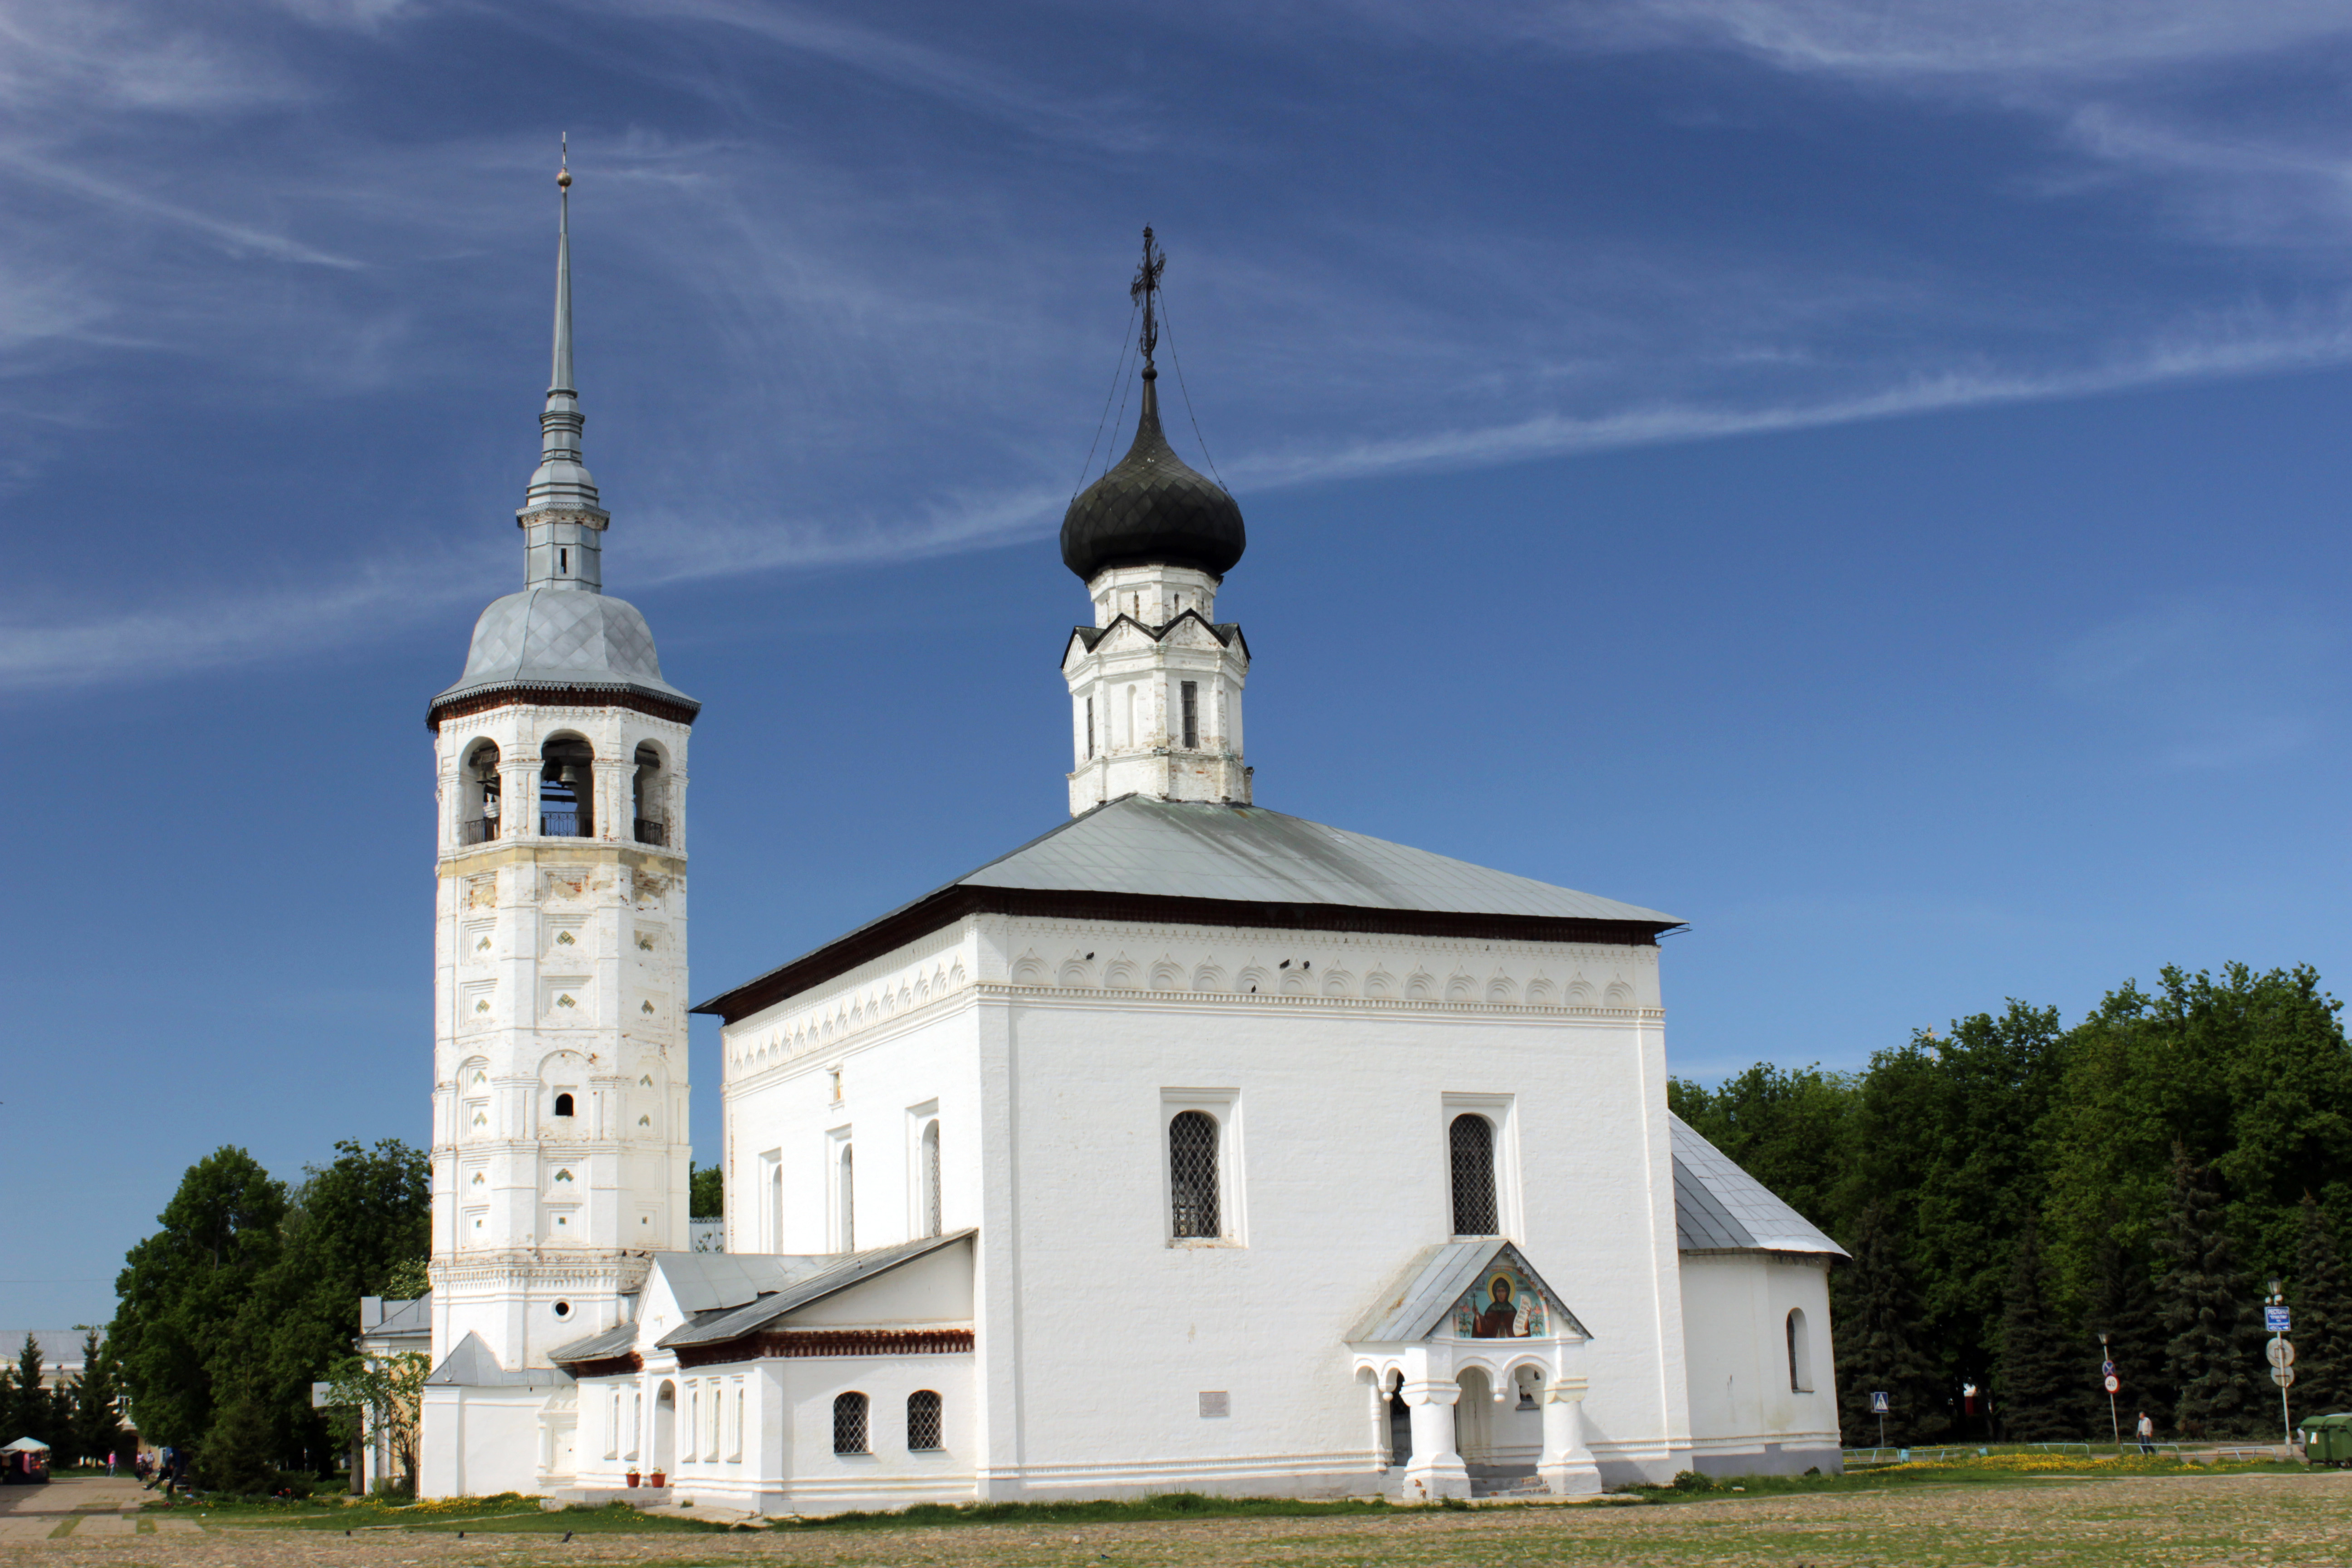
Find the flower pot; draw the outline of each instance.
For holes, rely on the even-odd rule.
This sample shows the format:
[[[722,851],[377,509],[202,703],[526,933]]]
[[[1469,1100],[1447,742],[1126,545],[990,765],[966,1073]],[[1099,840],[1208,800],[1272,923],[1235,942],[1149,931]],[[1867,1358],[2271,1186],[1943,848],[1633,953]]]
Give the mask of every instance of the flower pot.
[[[641,1479],[640,1472],[633,1468],[625,1475],[625,1485],[629,1488],[636,1488],[640,1485]]]
[[[656,1469],[651,1473],[650,1483],[653,1487],[657,1489],[665,1487],[667,1483],[666,1472],[660,1469]]]

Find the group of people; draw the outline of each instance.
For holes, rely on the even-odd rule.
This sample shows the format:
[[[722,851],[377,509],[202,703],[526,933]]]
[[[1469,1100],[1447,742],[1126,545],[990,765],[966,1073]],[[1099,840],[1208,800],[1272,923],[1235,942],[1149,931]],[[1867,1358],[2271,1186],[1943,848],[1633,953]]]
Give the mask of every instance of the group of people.
[[[185,1485],[189,1457],[186,1451],[171,1445],[164,1445],[155,1456],[141,1452],[134,1460],[136,1473],[145,1489],[161,1489],[167,1499],[174,1497],[179,1489]]]

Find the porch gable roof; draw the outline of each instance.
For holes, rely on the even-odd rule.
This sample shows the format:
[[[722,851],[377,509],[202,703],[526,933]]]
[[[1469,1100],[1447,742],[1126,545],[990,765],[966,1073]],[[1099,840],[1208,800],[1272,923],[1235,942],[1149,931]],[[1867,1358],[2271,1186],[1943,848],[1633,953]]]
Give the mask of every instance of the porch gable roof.
[[[1390,1343],[1415,1342],[1431,1336],[1460,1300],[1496,1262],[1507,1260],[1538,1287],[1566,1326],[1589,1341],[1591,1333],[1515,1245],[1504,1237],[1485,1237],[1439,1244],[1421,1249],[1379,1296],[1377,1304],[1360,1317],[1346,1337],[1348,1343]]]

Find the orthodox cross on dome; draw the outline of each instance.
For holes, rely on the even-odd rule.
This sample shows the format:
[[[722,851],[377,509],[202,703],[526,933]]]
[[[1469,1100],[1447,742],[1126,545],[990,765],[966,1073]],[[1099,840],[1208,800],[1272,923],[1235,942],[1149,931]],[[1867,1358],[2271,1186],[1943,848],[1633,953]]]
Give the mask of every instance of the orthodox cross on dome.
[[[1142,259],[1130,288],[1130,297],[1140,304],[1142,314],[1140,344],[1144,363],[1143,374],[1149,380],[1156,377],[1153,357],[1158,337],[1156,298],[1166,262],[1164,253],[1156,247],[1152,229],[1147,225],[1142,231]]]

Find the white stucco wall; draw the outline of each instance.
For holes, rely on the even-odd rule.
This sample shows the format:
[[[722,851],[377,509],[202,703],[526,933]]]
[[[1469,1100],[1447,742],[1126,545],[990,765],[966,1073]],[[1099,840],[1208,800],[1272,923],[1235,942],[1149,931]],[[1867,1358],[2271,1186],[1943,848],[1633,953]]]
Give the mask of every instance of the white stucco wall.
[[[1826,1259],[1756,1252],[1685,1255],[1682,1261],[1682,1291],[1688,1337],[1695,1468],[1715,1474],[1796,1473],[1816,1465],[1830,1474],[1841,1468]],[[1786,1326],[1790,1311],[1801,1311],[1808,1391],[1792,1389]]]
[[[885,1246],[912,1234],[913,1106],[939,1107],[948,1228],[978,1224],[978,1491],[989,1496],[1165,1489],[1365,1489],[1383,1461],[1342,1341],[1352,1321],[1417,1250],[1451,1234],[1447,1118],[1475,1108],[1503,1127],[1505,1226],[1594,1334],[1586,1431],[1612,1479],[1671,1476],[1688,1451],[1654,950],[980,918],[727,1028],[730,1248],[815,1251],[831,1245],[834,1162],[845,1135],[855,1144],[856,1244]],[[1225,1125],[1229,1243],[1171,1243],[1165,1181],[1165,1118],[1199,1104]],[[770,1228],[760,1187],[771,1167],[785,1175],[782,1221]],[[1226,1394],[1228,1415],[1202,1417],[1200,1394]]]

